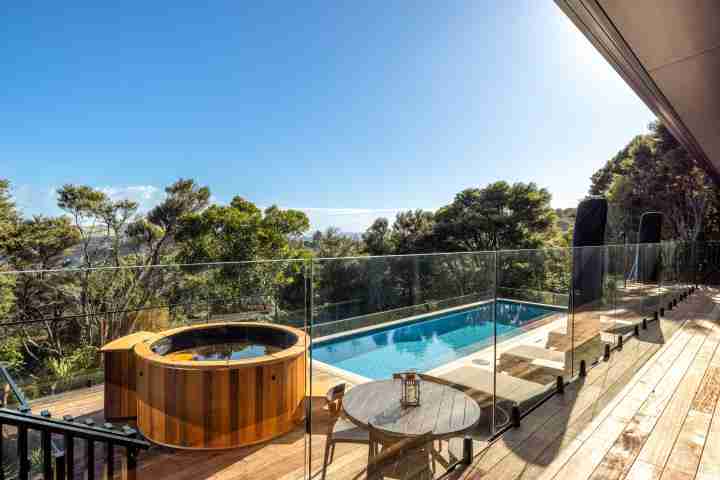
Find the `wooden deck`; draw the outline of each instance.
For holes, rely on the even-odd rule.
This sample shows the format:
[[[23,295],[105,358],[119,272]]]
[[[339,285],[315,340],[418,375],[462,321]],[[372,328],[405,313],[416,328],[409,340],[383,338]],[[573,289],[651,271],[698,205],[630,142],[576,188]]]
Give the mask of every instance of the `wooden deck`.
[[[622,351],[613,354],[609,362],[602,362],[589,370],[587,378],[568,387],[564,396],[552,398],[523,420],[521,427],[510,431],[488,447],[480,438],[475,447],[487,447],[466,470],[450,472],[449,478],[456,480],[493,479],[595,479],[646,478],[661,479],[720,478],[720,411],[717,406],[720,389],[720,330],[717,320],[720,316],[720,291],[705,289],[641,333],[640,338],[627,341]],[[318,480],[323,458],[327,419],[321,395],[339,379],[325,372],[313,371],[313,410],[312,435],[306,435],[304,425],[276,440],[256,446],[227,451],[180,451],[157,447],[141,455],[139,477],[155,480],[174,479],[272,479],[291,480],[305,478],[309,472]],[[96,387],[33,404],[34,411],[49,409],[55,417],[67,414],[103,420],[103,389]],[[327,479],[352,479],[366,466],[367,446],[338,445],[335,459],[328,470]],[[578,316],[575,327],[584,328],[591,321]],[[617,311],[608,315],[637,317],[638,313]],[[458,442],[444,443],[459,457]],[[437,477],[446,472],[438,466]],[[602,312],[593,312],[592,321]]]
[[[610,479],[707,480],[720,478],[720,348],[720,291],[704,289],[661,319],[659,329],[655,323],[637,339],[628,341],[621,352],[613,353],[609,362],[604,362],[591,370],[583,384],[574,384],[566,393],[547,402],[525,419],[521,427],[506,434],[475,459],[471,467],[462,472],[454,472],[450,478],[466,480],[485,479],[574,479]]]

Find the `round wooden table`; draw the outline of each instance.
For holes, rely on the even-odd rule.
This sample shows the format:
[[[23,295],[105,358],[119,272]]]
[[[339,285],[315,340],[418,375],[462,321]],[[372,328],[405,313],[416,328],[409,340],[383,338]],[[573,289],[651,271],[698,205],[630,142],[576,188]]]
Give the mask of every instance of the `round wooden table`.
[[[401,402],[401,380],[382,380],[358,385],[349,390],[343,400],[343,409],[350,420],[361,428],[367,428],[369,424],[389,435],[398,436],[409,436],[423,434],[432,430],[435,440],[460,435],[473,428],[480,421],[481,410],[477,403],[468,395],[453,387],[426,380],[421,381],[420,405],[415,407],[402,407]]]

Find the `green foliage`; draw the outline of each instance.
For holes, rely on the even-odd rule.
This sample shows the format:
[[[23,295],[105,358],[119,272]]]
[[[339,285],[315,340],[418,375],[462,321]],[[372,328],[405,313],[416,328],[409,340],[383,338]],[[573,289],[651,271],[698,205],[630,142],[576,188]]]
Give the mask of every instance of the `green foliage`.
[[[639,227],[640,216],[647,211],[662,211],[665,221],[662,238],[668,239],[672,238],[690,241],[698,239],[700,235],[713,236],[720,234],[720,224],[717,220],[720,203],[719,190],[706,173],[675,139],[662,123],[657,122],[650,124],[650,133],[637,136],[591,177],[590,193],[605,195],[609,201],[608,238],[610,242],[634,241]]]
[[[377,218],[369,228],[363,233],[362,238],[367,251],[371,255],[388,255],[393,251],[393,247],[391,243],[389,221],[385,218]]]
[[[5,249],[9,262],[17,270],[30,269],[48,269],[55,268],[61,264],[64,254],[80,240],[79,232],[71,223],[67,217],[52,217],[36,216],[18,224],[13,237],[6,242]]]
[[[58,358],[50,358],[47,363],[47,367],[53,378],[60,380],[66,380],[72,377],[76,370],[76,366],[71,357],[60,357]]]
[[[265,259],[291,258],[298,253],[292,241],[299,238],[309,227],[309,220],[304,213],[292,210],[282,210],[274,206],[268,208],[262,213],[254,204],[236,196],[228,206],[213,205],[202,212],[183,217],[178,232],[177,238],[181,245],[180,256],[183,262],[192,263],[227,261],[243,261]]]
[[[90,345],[81,345],[71,354],[70,359],[72,365],[75,370],[86,370],[97,367],[99,363],[99,350],[96,346]]]
[[[14,274],[4,273],[0,269],[0,319],[4,319],[12,310],[15,304],[15,297],[14,292],[16,281]]]
[[[395,254],[425,253],[434,251],[434,244],[433,231],[435,224],[434,216],[432,212],[425,211],[418,209],[418,210],[402,212],[398,213],[391,232],[391,242],[393,246]]]
[[[209,187],[200,187],[193,179],[180,179],[165,189],[166,195],[166,199],[160,204],[152,209],[147,216],[147,220],[151,223],[162,228],[166,236],[174,234],[183,218],[189,215],[196,214],[204,209],[208,206],[211,194]]]
[[[502,249],[537,248],[542,244],[542,237],[552,229],[555,219],[555,213],[550,207],[551,196],[546,189],[537,187],[534,183],[516,183],[511,186],[505,182],[497,182],[480,189],[476,188],[468,189],[458,193],[451,204],[438,210],[436,217],[435,237],[442,251],[478,251]]]
[[[372,255],[407,254],[431,252],[435,250],[435,241],[434,234],[435,222],[434,213],[418,209],[398,213],[391,227],[386,218],[378,218],[373,223],[363,234],[363,241],[367,252]]]
[[[277,316],[284,305],[293,310],[304,308],[304,262],[290,259],[306,259],[310,253],[300,246],[300,237],[309,227],[309,220],[304,213],[293,210],[282,210],[274,205],[262,211],[252,203],[240,197],[235,197],[228,206],[213,205],[203,211],[184,216],[181,220],[177,231],[178,259],[185,263],[235,262],[231,265],[219,266],[195,276],[193,291],[204,290],[207,298],[230,299],[234,302],[242,302],[255,299],[260,303],[271,303],[275,305],[274,311]],[[259,260],[284,260],[288,261],[255,263]],[[189,292],[186,287],[180,286],[180,291]]]
[[[52,377],[51,382],[35,382],[39,396],[49,388],[67,387],[98,366],[98,348],[111,339],[142,328],[143,312],[163,311],[165,322],[191,322],[225,314],[238,318],[302,323],[309,307],[307,294],[314,292],[314,307],[328,319],[390,311],[422,311],[467,298],[486,298],[495,281],[493,254],[421,255],[395,257],[367,257],[371,255],[401,255],[447,251],[485,250],[538,246],[542,242],[562,242],[547,191],[530,184],[497,182],[480,189],[467,189],[436,214],[421,210],[399,212],[392,224],[386,219],[377,219],[358,242],[334,229],[316,233],[307,249],[301,240],[310,223],[303,212],[272,207],[262,210],[246,199],[235,197],[229,205],[209,205],[210,190],[184,178],[165,188],[166,198],[146,214],[139,214],[137,203],[126,199],[116,200],[92,187],[67,184],[58,191],[58,206],[68,215],[56,218],[38,217],[8,223],[14,234],[4,237],[2,255],[14,266],[25,269],[62,267],[69,251],[82,271],[0,278],[0,311],[16,320],[33,320],[37,322],[17,332],[16,342],[6,347],[5,356],[20,362],[19,351],[31,365],[27,374]],[[508,284],[556,291],[566,284],[562,272],[546,259],[518,262],[504,273]],[[313,261],[312,285],[308,280],[311,256],[329,259]],[[73,320],[54,322],[51,318],[73,316]],[[0,183],[0,213],[5,198]]]
[[[363,243],[342,234],[337,228],[329,228],[324,233],[317,231],[313,237],[313,246],[316,256],[324,260],[315,262],[315,290],[320,304],[337,303],[353,300],[358,300],[358,297],[364,297],[364,286],[367,275],[364,260],[353,259],[348,257],[360,257],[363,253]]]
[[[83,372],[87,372],[98,367],[99,363],[99,350],[93,346],[80,346],[71,354],[58,357],[47,358],[46,365],[47,372],[51,382],[51,388],[54,393],[59,393],[57,390],[58,386],[71,384],[76,377],[81,376]]]
[[[16,210],[15,205],[11,198],[10,191],[10,185],[9,181],[0,178],[0,254],[2,254],[5,242],[13,236],[15,227],[19,220],[18,214]]]
[[[0,363],[4,363],[11,373],[15,374],[22,370],[24,362],[24,356],[22,352],[23,348],[22,342],[18,336],[8,336],[0,340]]]

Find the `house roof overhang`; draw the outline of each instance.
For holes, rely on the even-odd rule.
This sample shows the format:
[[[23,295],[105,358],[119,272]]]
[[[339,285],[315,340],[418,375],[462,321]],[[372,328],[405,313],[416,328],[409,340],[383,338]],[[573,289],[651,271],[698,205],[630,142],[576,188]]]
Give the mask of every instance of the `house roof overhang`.
[[[695,158],[704,166],[716,183],[720,184],[720,0],[631,0],[554,0],[558,5],[646,104]]]

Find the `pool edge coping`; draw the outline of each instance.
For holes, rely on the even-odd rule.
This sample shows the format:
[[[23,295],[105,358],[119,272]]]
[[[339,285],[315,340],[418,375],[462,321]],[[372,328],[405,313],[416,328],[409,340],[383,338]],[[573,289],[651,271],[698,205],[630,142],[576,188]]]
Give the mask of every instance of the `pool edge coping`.
[[[522,300],[518,300],[502,297],[489,299],[471,303],[464,305],[416,315],[401,319],[359,328],[315,338],[312,337],[312,333],[308,334],[310,341],[310,350],[314,344],[320,344],[341,338],[393,326],[416,322],[428,319],[437,316],[458,312],[497,301],[504,301],[524,304],[556,309],[560,312],[567,312],[569,307],[560,306]],[[537,318],[541,318],[549,314],[547,314]]]

